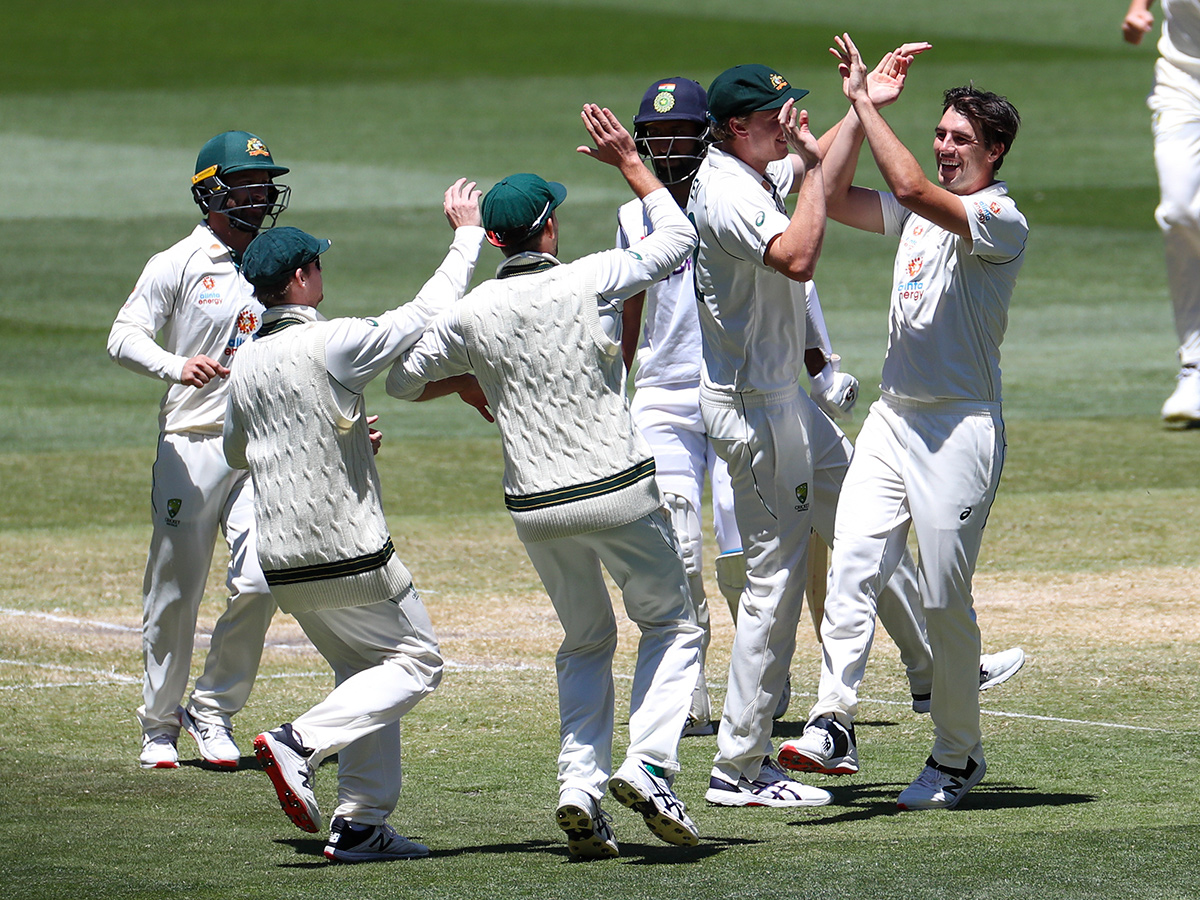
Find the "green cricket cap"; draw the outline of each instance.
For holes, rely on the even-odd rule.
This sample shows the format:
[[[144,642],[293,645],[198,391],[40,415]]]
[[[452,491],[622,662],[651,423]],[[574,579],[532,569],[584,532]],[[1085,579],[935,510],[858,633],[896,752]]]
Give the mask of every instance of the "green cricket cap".
[[[286,174],[290,169],[275,163],[269,150],[263,141],[257,136],[245,131],[228,131],[211,138],[201,149],[197,158],[194,183],[215,174],[227,174],[247,170],[263,170],[272,176]]]
[[[518,173],[507,177],[493,186],[483,198],[481,206],[482,221],[489,241],[498,248],[519,243],[542,229],[555,209],[565,200],[567,193],[565,186],[557,182],[547,182],[536,174]]]
[[[734,116],[739,116],[762,110],[780,109],[789,99],[798,100],[810,93],[805,89],[793,88],[786,79],[772,68],[759,64],[747,64],[733,67],[718,75],[708,90],[708,101],[710,116],[719,123],[724,122]]]
[[[246,280],[256,287],[270,287],[286,281],[295,270],[313,261],[332,245],[329,239],[319,239],[295,227],[281,226],[264,231],[254,238],[243,255],[241,271]]]

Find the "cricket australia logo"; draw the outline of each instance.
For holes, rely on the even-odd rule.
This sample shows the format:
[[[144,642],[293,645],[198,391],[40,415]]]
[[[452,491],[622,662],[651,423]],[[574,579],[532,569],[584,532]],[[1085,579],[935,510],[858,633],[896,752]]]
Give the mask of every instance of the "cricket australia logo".
[[[776,73],[772,73],[769,78],[772,87],[777,91],[782,89],[788,87],[788,82],[780,75]]]
[[[806,511],[809,507],[809,485],[806,481],[795,488],[795,492],[798,504],[795,508],[797,512]]]
[[[172,498],[167,501],[167,515],[166,524],[176,527],[179,523],[177,517],[182,505],[182,500],[178,498]]]
[[[247,140],[247,154],[251,156],[263,156],[270,157],[270,152],[261,139],[255,137]]]

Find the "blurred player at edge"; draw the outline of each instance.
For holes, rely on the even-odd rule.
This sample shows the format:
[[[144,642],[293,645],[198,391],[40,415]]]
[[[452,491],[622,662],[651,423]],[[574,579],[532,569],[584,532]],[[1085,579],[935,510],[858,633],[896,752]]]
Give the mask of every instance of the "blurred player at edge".
[[[1181,424],[1200,423],[1200,0],[1162,0],[1163,26],[1157,48],[1160,56],[1155,65],[1155,85],[1147,101],[1152,113],[1155,161],[1160,189],[1160,201],[1155,214],[1164,239],[1168,283],[1180,345],[1178,352],[1180,367],[1175,390],[1162,405],[1161,416],[1166,422]],[[1150,9],[1154,0],[1132,0],[1122,24],[1123,39],[1138,45],[1155,21]]]
[[[222,767],[237,767],[241,755],[232,737],[232,717],[244,707],[256,677],[266,631],[275,609],[255,553],[252,487],[247,473],[228,467],[221,448],[229,371],[239,346],[259,327],[262,309],[239,270],[242,254],[263,226],[271,227],[287,205],[291,189],[272,181],[290,170],[276,163],[267,147],[255,134],[232,130],[213,137],[199,150],[191,192],[205,219],[185,239],[151,258],[112,326],[108,340],[109,357],[124,367],[171,384],[160,405],[160,434],[152,484],[152,534],[143,588],[143,704],[137,713],[142,729],[141,767],[174,769],[178,764],[177,740],[182,725],[196,739],[203,760]],[[226,582],[230,597],[213,630],[209,653],[186,708],[180,706],[189,678],[198,610],[206,584],[218,529],[224,534],[230,553]]]

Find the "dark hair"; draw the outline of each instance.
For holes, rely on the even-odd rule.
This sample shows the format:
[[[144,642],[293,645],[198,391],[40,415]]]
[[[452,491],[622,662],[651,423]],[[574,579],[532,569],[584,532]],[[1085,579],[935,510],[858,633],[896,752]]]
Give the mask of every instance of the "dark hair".
[[[290,278],[270,285],[255,286],[254,293],[256,298],[265,308],[286,303]]]
[[[1020,125],[1019,111],[1004,97],[990,92],[979,90],[972,85],[950,88],[944,92],[943,112],[952,107],[972,123],[986,146],[1002,145],[1003,149],[995,163],[993,171],[1000,170],[1005,155],[1011,147]]]

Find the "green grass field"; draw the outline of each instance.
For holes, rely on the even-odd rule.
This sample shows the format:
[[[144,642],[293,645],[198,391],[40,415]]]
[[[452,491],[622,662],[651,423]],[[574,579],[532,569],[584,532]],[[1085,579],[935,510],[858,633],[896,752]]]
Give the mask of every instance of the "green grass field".
[[[461,898],[1192,898],[1200,896],[1200,568],[1200,549],[1189,521],[1200,500],[1198,431],[1166,431],[1156,413],[1173,384],[1175,339],[1166,294],[1147,108],[1154,50],[1120,41],[1123,0],[1016,0],[994,5],[764,0],[528,0],[522,1],[173,3],[9,0],[0,65],[0,678],[0,892],[10,898]],[[1033,228],[1003,352],[1009,457],[977,574],[977,606],[987,648],[1024,645],[1030,660],[1020,677],[983,697],[989,776],[955,813],[896,814],[894,796],[918,772],[930,738],[929,720],[911,713],[895,647],[878,640],[864,689],[859,776],[815,780],[835,792],[835,805],[815,811],[717,810],[702,801],[714,738],[685,740],[678,786],[704,836],[696,850],[658,844],[635,816],[610,801],[623,857],[614,863],[571,864],[553,817],[558,736],[552,667],[560,629],[501,505],[495,431],[457,402],[407,406],[370,391],[387,437],[379,461],[391,527],[433,614],[449,665],[442,688],[405,720],[405,790],[395,824],[434,848],[430,860],[351,867],[326,866],[319,842],[288,825],[254,759],[232,774],[201,769],[185,736],[177,772],[137,769],[141,593],[159,385],[114,366],[103,351],[109,324],[148,257],[184,235],[196,217],[187,189],[197,148],[215,132],[240,127],[261,134],[292,173],[293,203],[283,220],[336,241],[326,260],[326,314],[372,314],[412,296],[449,245],[440,192],[463,174],[486,186],[512,171],[534,171],[568,184],[562,255],[568,259],[610,245],[624,188],[616,173],[577,154],[582,102],[608,104],[628,123],[651,79],[682,73],[705,83],[730,64],[765,61],[805,88],[815,129],[831,125],[845,108],[828,45],[846,29],[870,58],[907,39],[932,41],[887,119],[926,162],[943,88],[970,80],[1011,97],[1024,121],[1003,173]],[[872,400],[884,350],[892,242],[831,225],[817,278],[835,346]],[[240,742],[299,713],[329,689],[328,671],[288,617],[277,618],[261,679],[237,726]],[[798,698],[776,734],[798,735],[817,682],[818,648],[805,623],[793,670]],[[719,609],[709,678],[719,701],[731,628]],[[210,628],[224,599],[219,558],[201,619]],[[632,638],[627,621],[617,671],[630,675]],[[336,773],[326,766],[317,786],[329,808]],[[476,279],[486,278],[500,257],[486,247]],[[880,184],[866,157],[859,181]]]

